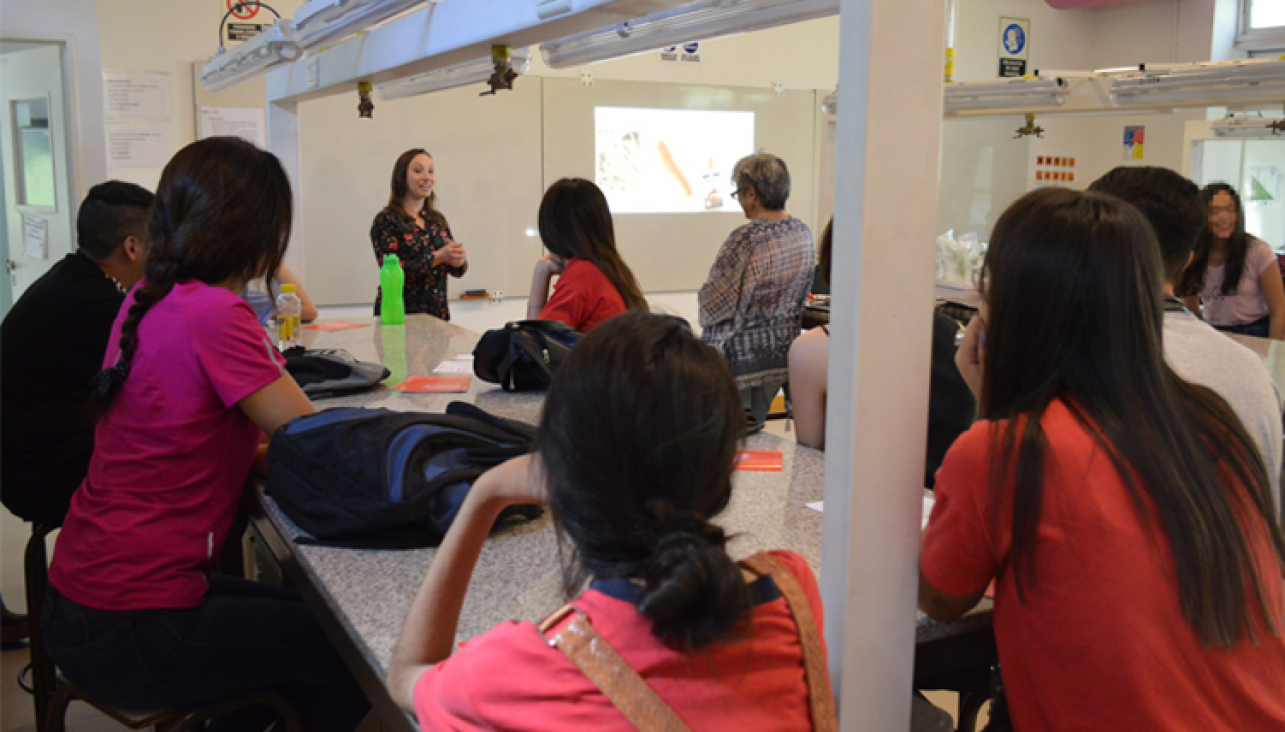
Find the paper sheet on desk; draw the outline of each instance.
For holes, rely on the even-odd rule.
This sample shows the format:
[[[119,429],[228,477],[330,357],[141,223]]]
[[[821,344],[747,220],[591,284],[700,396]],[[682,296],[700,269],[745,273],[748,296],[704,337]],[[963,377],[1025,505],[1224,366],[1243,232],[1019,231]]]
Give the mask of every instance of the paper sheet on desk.
[[[473,374],[473,354],[460,354],[451,359],[441,362],[437,367],[433,369],[433,373]]]
[[[926,528],[928,523],[935,500],[934,498],[925,496],[923,500],[921,529]],[[823,512],[823,501],[805,503],[805,507],[815,510],[819,512]]]

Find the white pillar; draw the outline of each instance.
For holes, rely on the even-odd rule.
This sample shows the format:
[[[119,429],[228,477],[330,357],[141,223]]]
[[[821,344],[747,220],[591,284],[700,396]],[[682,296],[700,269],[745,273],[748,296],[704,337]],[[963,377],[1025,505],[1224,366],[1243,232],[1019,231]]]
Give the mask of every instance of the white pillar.
[[[925,456],[942,100],[945,0],[842,0],[841,11],[840,87],[836,145],[835,238],[828,398],[824,528],[821,587],[825,608],[825,633],[843,730],[905,731],[909,726],[923,471]]]
[[[278,157],[288,177],[293,196],[293,216],[290,242],[287,249],[285,261],[290,270],[302,281],[306,281],[306,261],[302,231],[303,191],[301,185],[301,149],[299,107],[298,102],[271,101],[270,93],[267,105],[267,149]]]

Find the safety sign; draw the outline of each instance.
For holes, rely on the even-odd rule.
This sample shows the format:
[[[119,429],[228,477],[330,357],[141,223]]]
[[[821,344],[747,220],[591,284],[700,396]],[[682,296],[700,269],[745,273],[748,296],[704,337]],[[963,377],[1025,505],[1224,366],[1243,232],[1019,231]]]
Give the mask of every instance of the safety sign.
[[[999,24],[999,66],[998,77],[1021,77],[1027,73],[1027,64],[1029,59],[1030,25],[1029,19],[1025,19],[1001,17]]]

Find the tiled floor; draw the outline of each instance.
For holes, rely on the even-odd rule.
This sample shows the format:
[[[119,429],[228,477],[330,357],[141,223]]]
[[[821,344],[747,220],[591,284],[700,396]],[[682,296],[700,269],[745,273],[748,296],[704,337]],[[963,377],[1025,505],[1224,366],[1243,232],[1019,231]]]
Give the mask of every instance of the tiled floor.
[[[0,652],[0,732],[35,732],[32,698],[17,685],[17,674],[29,659],[29,651],[25,648]],[[26,605],[23,588],[22,559],[31,526],[0,509],[0,592],[10,610],[23,611]],[[512,299],[495,305],[485,302],[452,303],[453,322],[478,332],[503,326],[506,321],[524,319],[526,303],[524,299]],[[72,732],[115,732],[126,728],[81,702],[72,704],[67,716],[67,728]],[[649,296],[654,311],[680,315],[696,326],[697,317],[694,293],[675,293]],[[342,318],[363,316],[369,314],[369,307],[364,305],[347,308],[323,308],[323,318]],[[790,440],[794,439],[793,425],[783,420],[772,420],[766,427],[767,431]],[[935,705],[954,712],[956,695],[948,692],[934,692],[927,695]],[[54,539],[50,537],[50,550]]]

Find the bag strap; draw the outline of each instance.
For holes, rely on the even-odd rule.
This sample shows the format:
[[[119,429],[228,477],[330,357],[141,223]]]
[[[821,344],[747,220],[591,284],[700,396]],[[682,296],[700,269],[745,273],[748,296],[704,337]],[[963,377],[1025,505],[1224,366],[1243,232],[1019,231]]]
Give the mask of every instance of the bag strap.
[[[548,643],[560,650],[640,732],[692,732],[676,713],[652,688],[595,630],[587,617],[570,605],[566,605],[539,625],[542,633],[573,612],[575,617]]]
[[[770,553],[761,552],[741,561],[742,565],[759,574],[770,574],[778,589],[784,597],[797,626],[809,695],[813,730],[817,732],[834,732],[839,728],[822,641],[818,632],[811,606],[796,577]]]
[[[596,631],[586,617],[568,603],[538,625],[542,635],[571,614],[576,616],[548,643],[563,652],[635,726],[642,732],[691,732],[689,728],[646,682]],[[740,563],[755,573],[770,575],[784,598],[795,622],[799,637],[809,698],[812,728],[816,732],[838,732],[838,722],[822,643],[809,602],[796,577],[768,552],[759,552]]]

